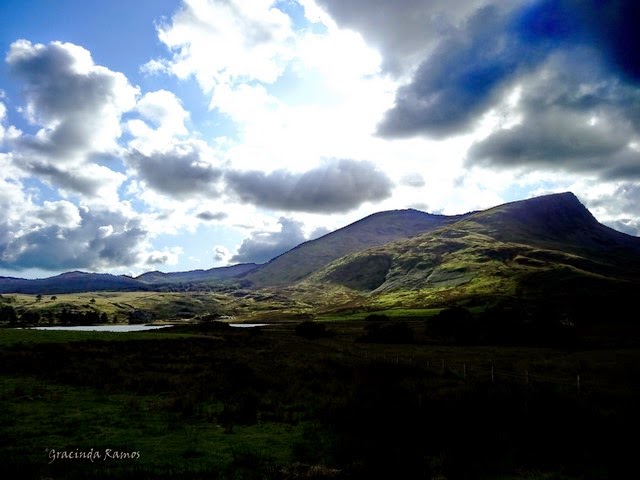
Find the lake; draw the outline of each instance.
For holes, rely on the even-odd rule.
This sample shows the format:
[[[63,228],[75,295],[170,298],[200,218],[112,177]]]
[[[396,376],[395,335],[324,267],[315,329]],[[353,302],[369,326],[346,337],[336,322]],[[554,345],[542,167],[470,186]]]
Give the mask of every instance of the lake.
[[[54,326],[32,327],[26,329],[39,330],[58,330],[81,331],[121,332],[134,332],[159,329],[172,326],[174,325],[98,325],[94,326]],[[260,327],[268,325],[263,323],[229,323],[231,327],[245,328]]]
[[[81,331],[90,331],[113,332],[133,332],[159,329],[171,326],[173,325],[99,325],[95,326],[59,326],[37,327],[28,328],[35,330],[58,330]]]

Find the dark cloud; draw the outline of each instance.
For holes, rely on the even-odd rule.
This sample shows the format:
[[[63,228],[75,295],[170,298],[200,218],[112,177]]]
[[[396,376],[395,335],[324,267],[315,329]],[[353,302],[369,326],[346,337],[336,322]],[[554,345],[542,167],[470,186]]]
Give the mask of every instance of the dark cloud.
[[[370,161],[332,160],[312,170],[300,174],[279,170],[269,174],[258,171],[240,172],[231,171],[226,174],[226,179],[229,190],[243,202],[280,210],[325,213],[345,212],[355,208],[368,201],[379,201],[391,196],[392,183],[385,174],[375,168]]]
[[[388,137],[400,137],[421,134],[439,137],[463,133],[500,100],[507,89],[536,71],[555,54],[568,54],[564,57],[571,63],[571,52],[585,51],[602,66],[607,76],[636,87],[640,78],[639,71],[638,40],[640,33],[635,24],[640,15],[638,2],[607,0],[548,0],[525,3],[524,7],[508,12],[492,6],[479,9],[463,26],[444,34],[416,71],[411,81],[398,90],[395,105],[385,116],[379,127],[379,134]],[[572,86],[579,90],[582,81]]]
[[[136,172],[146,185],[160,193],[181,199],[200,196],[206,196],[210,197],[218,195],[217,183],[222,175],[222,170],[214,167],[203,159],[202,153],[194,146],[168,152],[156,152],[148,156],[135,150],[128,155],[127,162]]]
[[[369,43],[379,50],[382,55],[385,69],[395,73],[400,73],[411,67],[417,56],[424,56],[437,42],[442,34],[454,28],[480,7],[490,3],[510,7],[520,3],[515,0],[458,0],[454,2],[447,0],[348,0],[317,0],[317,4],[321,6],[340,26],[359,31]]]
[[[165,254],[163,254],[153,253],[147,257],[146,264],[149,265],[155,266],[162,265],[167,263],[169,259],[169,255]]]
[[[609,73],[586,59],[587,54],[579,49],[570,54],[559,54],[545,64],[538,74],[530,77],[522,86],[523,93],[519,105],[520,123],[512,127],[498,130],[469,149],[467,163],[473,165],[506,167],[543,168],[595,173],[604,179],[616,179],[640,176],[640,154],[629,146],[630,142],[639,135],[638,112],[640,108],[640,90],[618,81]]]
[[[546,0],[533,3],[517,15],[513,24],[516,32],[523,40],[532,45],[544,43],[549,45],[550,49],[562,48],[569,44],[590,45],[597,51],[610,70],[635,83],[640,82],[640,58],[637,53],[640,48],[640,33],[637,27],[637,22],[640,17],[640,4],[634,0]]]
[[[245,239],[242,243],[238,251],[231,259],[231,263],[264,263],[281,254],[306,241],[302,228],[302,223],[289,218],[282,217],[278,220],[282,230],[278,232],[254,232],[251,237]]]
[[[379,134],[386,137],[404,137],[423,133],[435,137],[442,137],[465,132],[487,110],[498,100],[513,78],[539,61],[542,52],[534,49],[525,56],[517,39],[507,31],[508,18],[494,7],[485,7],[474,14],[463,27],[443,38],[430,56],[419,66],[410,83],[398,89],[394,107],[386,113],[378,129]]]
[[[197,214],[196,217],[202,220],[206,221],[223,220],[228,217],[228,214],[227,214],[223,212],[218,212],[202,211]]]
[[[80,221],[78,225],[66,226],[51,225],[21,234],[16,232],[0,246],[0,267],[15,270],[34,268],[49,270],[89,269],[96,270],[112,267],[126,266],[137,263],[140,253],[142,243],[146,240],[147,234],[137,219],[128,217],[117,211],[101,210],[91,210],[87,208],[79,209]],[[44,214],[49,216],[52,212],[45,209]]]
[[[120,175],[104,167],[101,171],[102,175],[96,175],[96,167],[99,171],[101,167],[92,166],[88,168],[84,167],[68,166],[60,167],[45,161],[21,157],[21,168],[40,179],[65,191],[69,191],[92,197],[97,195],[104,186],[109,177],[113,181],[120,183],[116,178]]]

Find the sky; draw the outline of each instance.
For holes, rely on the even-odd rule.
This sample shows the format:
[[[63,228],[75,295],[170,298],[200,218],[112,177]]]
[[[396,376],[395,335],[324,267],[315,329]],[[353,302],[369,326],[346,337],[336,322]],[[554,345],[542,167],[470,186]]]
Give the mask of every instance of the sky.
[[[0,275],[37,278],[72,270],[134,275],[153,270],[176,271],[211,268],[246,262],[262,263],[302,242],[312,239],[378,211],[413,208],[431,213],[458,214],[547,193],[573,191],[601,222],[626,233],[640,236],[640,32],[640,3],[620,0],[188,0],[2,0],[0,12]]]

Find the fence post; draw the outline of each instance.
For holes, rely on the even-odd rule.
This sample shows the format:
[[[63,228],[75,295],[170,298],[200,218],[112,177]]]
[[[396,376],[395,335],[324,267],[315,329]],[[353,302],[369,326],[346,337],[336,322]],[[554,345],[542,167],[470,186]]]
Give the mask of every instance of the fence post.
[[[463,380],[466,381],[466,363],[464,363],[463,366]]]
[[[495,382],[494,369],[494,365],[492,361],[491,368],[491,381],[493,385]]]
[[[445,363],[444,359],[442,359],[441,368],[441,373],[444,374],[445,370]]]
[[[528,368],[526,371],[525,369],[526,385],[529,385],[529,373]]]
[[[580,383],[580,376],[578,373],[577,378],[577,394],[580,395],[581,386]]]

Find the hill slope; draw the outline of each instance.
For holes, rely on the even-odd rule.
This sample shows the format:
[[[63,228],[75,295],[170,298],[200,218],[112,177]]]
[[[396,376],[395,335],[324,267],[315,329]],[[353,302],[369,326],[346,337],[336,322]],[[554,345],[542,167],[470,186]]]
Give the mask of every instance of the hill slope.
[[[508,297],[534,301],[556,301],[611,297],[616,298],[630,294],[640,281],[640,239],[616,231],[599,223],[572,193],[564,193],[515,202],[469,215],[453,223],[424,234],[354,253],[338,259],[310,276],[309,284],[335,284],[360,292],[366,296],[364,303],[385,306],[415,307],[481,299]]]
[[[376,213],[317,239],[304,243],[264,264],[244,277],[256,287],[261,287],[290,284],[301,280],[335,260],[350,253],[433,230],[460,219],[465,216],[454,216],[434,215],[410,209]]]

